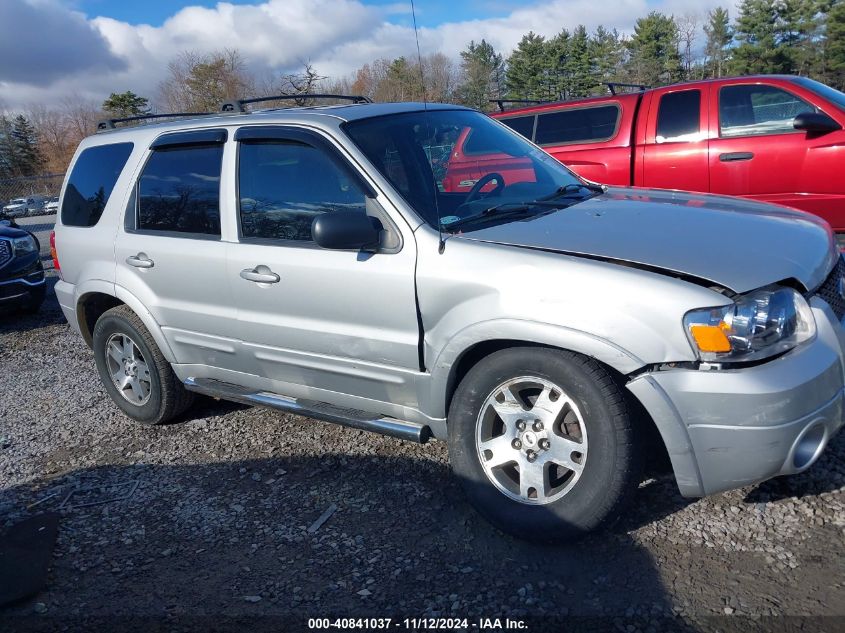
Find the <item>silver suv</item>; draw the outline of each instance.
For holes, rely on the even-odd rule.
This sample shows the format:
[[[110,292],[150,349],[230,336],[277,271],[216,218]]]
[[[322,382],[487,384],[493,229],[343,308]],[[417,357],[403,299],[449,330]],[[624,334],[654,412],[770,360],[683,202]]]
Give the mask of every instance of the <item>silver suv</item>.
[[[473,505],[496,526],[522,537],[547,541],[577,536],[609,521],[637,487],[644,455],[665,449],[682,495],[701,496],[808,469],[843,423],[845,266],[825,222],[804,213],[736,199],[653,190],[607,188],[583,181],[517,133],[477,112],[449,105],[354,104],[213,115],[101,132],[81,142],[63,187],[54,250],[62,276],[55,289],[67,320],[93,348],[97,369],[111,398],[132,420],[157,425],[182,414],[198,393],[300,414],[421,443],[432,437],[449,443],[451,463]],[[480,156],[471,192],[448,192],[442,182],[455,140],[466,135],[468,152]]]

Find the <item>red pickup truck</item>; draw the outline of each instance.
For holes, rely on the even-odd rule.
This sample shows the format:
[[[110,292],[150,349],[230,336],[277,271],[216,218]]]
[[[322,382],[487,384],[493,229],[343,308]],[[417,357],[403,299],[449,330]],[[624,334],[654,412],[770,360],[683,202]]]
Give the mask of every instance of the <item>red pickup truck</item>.
[[[544,103],[492,115],[528,138],[586,179],[610,185],[674,189],[742,196],[801,209],[822,216],[838,233],[845,230],[845,93],[801,76],[755,76],[691,82],[636,92],[557,103]],[[469,191],[482,173],[498,172],[509,185],[523,178],[517,158],[485,153],[482,148],[473,148],[473,138],[460,134],[445,170],[442,185],[444,191]]]

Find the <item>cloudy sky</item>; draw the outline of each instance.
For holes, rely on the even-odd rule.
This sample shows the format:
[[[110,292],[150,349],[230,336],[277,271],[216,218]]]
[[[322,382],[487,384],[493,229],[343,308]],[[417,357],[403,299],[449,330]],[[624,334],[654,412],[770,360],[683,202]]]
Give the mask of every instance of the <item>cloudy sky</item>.
[[[0,0],[0,103],[13,110],[35,103],[55,104],[72,94],[99,102],[111,92],[130,90],[152,98],[171,58],[185,50],[204,52],[237,47],[255,71],[285,71],[309,60],[323,76],[345,76],[372,59],[415,54],[410,0],[238,0],[226,2],[167,0]],[[582,23],[591,29],[600,24],[630,33],[636,19],[654,9],[676,14],[701,13],[714,6],[733,4],[724,0],[415,0],[422,53],[440,51],[455,58],[469,40],[485,38],[506,54],[529,29],[546,36]]]

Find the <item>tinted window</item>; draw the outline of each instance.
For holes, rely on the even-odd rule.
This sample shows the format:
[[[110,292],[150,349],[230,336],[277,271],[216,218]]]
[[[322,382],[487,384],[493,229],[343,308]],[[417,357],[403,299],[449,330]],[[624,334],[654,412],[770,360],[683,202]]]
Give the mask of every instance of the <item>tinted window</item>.
[[[614,135],[619,114],[619,107],[615,105],[563,110],[539,115],[537,121],[535,142],[539,145],[608,140]]]
[[[772,86],[760,85],[738,85],[721,88],[719,105],[720,121],[720,135],[726,137],[794,132],[793,121],[798,114],[815,111],[814,107],[793,94]]]
[[[365,194],[348,174],[322,151],[308,145],[290,142],[273,143],[241,143],[239,151],[239,203],[242,235],[246,237],[308,241],[312,241],[311,224],[316,215],[328,212],[353,210],[365,213]]]
[[[510,118],[498,119],[503,123],[517,132],[529,139],[532,139],[535,117],[533,116],[512,117]]]
[[[219,190],[223,144],[212,145],[163,149],[154,151],[144,169],[139,181],[137,230],[176,232],[220,236],[219,205]]]
[[[61,217],[63,225],[89,227],[94,226],[100,218],[117,180],[128,159],[133,147],[133,143],[119,143],[88,148],[81,153],[74,166],[67,184],[62,205]]]
[[[666,142],[678,142],[699,140],[701,97],[699,89],[668,93],[661,97],[658,112],[656,139],[657,143]]]
[[[845,110],[845,93],[826,85],[811,79],[804,77],[796,77],[792,80],[816,94],[828,100],[842,110]]]

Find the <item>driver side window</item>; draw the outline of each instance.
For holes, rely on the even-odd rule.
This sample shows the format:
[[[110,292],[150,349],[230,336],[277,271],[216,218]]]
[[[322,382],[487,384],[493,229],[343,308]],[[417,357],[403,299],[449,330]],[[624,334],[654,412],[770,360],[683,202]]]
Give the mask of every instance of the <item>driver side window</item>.
[[[803,113],[816,111],[815,107],[791,93],[773,86],[761,85],[736,85],[723,87],[720,91],[719,101],[720,136],[724,138],[751,135],[780,134],[794,132],[793,121],[796,116]]]

